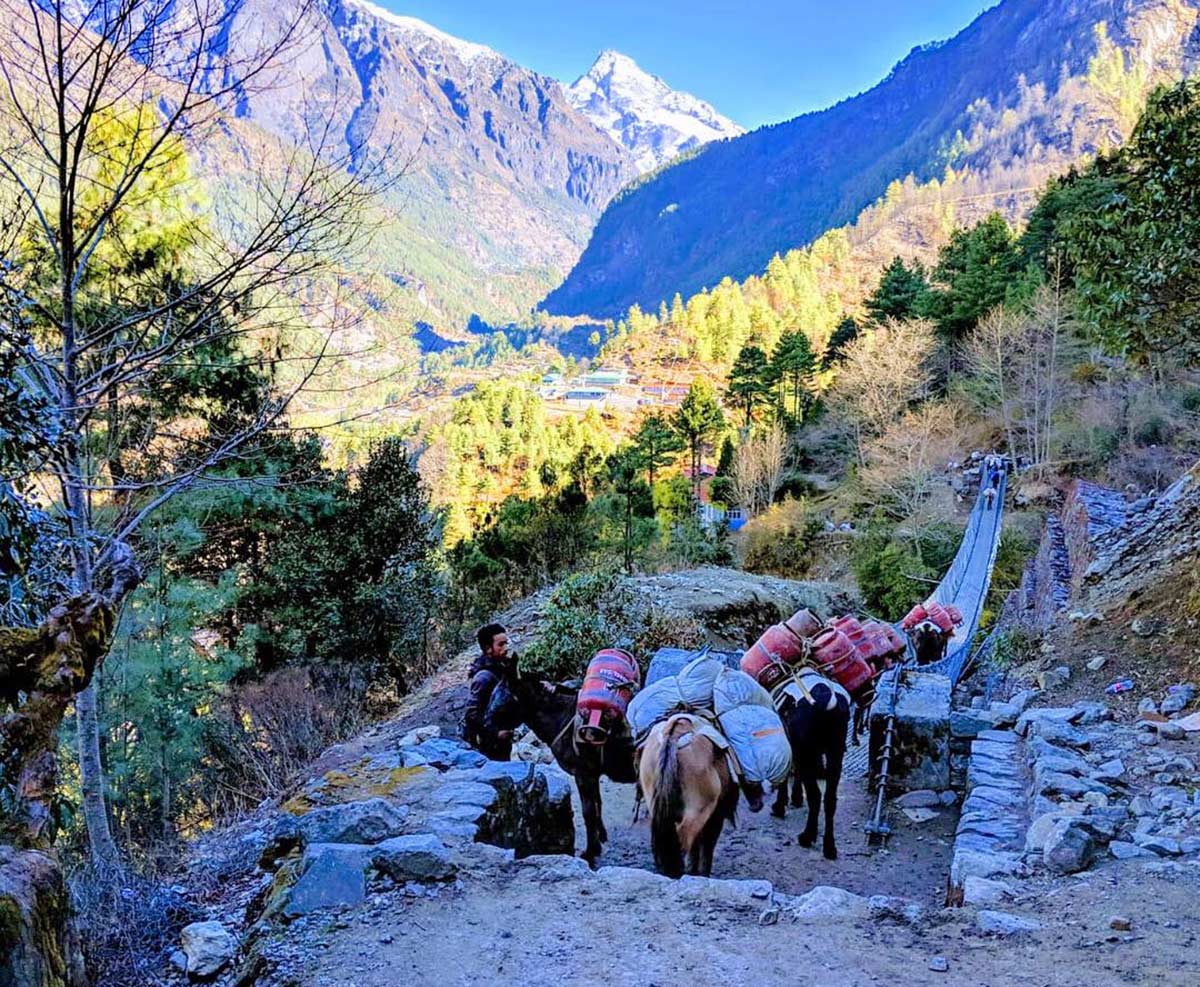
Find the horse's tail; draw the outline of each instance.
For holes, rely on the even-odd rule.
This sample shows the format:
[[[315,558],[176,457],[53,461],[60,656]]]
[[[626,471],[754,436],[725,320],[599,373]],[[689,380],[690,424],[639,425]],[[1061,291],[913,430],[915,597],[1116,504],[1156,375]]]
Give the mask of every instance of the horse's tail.
[[[658,776],[654,785],[652,802],[650,806],[652,850],[656,867],[660,873],[673,878],[681,877],[683,872],[683,855],[676,824],[682,816],[683,808],[682,788],[675,740],[673,736],[673,728],[669,725],[664,731],[658,765]]]

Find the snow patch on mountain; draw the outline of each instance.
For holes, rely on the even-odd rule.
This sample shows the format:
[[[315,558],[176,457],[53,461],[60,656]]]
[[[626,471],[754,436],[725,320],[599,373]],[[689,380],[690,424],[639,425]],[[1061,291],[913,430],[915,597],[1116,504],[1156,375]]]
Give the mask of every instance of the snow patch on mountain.
[[[433,41],[453,51],[461,61],[467,64],[484,57],[502,57],[494,50],[484,45],[464,40],[448,34],[429,24],[415,17],[396,14],[365,0],[349,0],[352,5],[360,8],[379,20],[398,29],[410,39],[413,35]]]
[[[680,154],[710,141],[743,134],[745,130],[704,101],[690,94],[674,90],[660,78],[643,70],[627,55],[611,50],[602,51],[587,73],[566,89],[570,103],[615,140],[633,153],[640,172],[650,171]]]

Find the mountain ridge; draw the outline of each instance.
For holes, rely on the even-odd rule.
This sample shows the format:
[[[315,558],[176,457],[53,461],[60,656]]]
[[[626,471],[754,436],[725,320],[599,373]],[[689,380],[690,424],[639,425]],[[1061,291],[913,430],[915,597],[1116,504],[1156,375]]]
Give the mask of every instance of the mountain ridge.
[[[913,174],[919,183],[938,177],[948,165],[980,167],[1005,153],[1035,161],[1057,156],[1065,164],[1120,137],[1108,108],[1100,104],[1061,108],[1061,117],[1043,120],[1022,112],[1053,96],[1064,79],[1085,74],[1097,48],[1096,25],[1107,24],[1115,43],[1134,54],[1124,67],[1160,78],[1178,74],[1196,61],[1198,0],[1113,0],[1081,5],[1071,0],[1004,0],[951,39],[915,47],[877,86],[830,106],[720,143],[709,144],[622,191],[607,207],[576,267],[540,306],[549,313],[615,318],[635,303],[648,310],[676,292],[691,294],[728,276],[739,279],[761,270],[774,253],[808,244],[823,231],[843,225],[883,194],[889,183]],[[996,133],[976,148],[968,140],[980,116],[992,117]]]

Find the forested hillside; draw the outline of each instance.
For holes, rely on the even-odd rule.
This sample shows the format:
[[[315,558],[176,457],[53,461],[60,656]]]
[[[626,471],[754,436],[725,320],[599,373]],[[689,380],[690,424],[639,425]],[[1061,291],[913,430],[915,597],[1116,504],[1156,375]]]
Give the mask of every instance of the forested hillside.
[[[805,245],[827,229],[845,224],[884,192],[890,182],[912,175],[919,184],[943,176],[948,166],[987,178],[997,168],[1001,184],[1021,164],[1035,171],[1023,185],[1036,187],[1042,167],[1060,168],[1115,141],[1130,126],[1146,84],[1188,71],[1195,62],[1197,5],[1189,0],[1142,0],[1081,4],[1065,0],[1004,0],[951,40],[913,50],[877,87],[827,109],[705,148],[627,189],[606,210],[577,266],[543,303],[547,311],[615,318],[635,303],[649,310],[677,292],[687,296],[728,276],[737,280],[762,269],[774,253]],[[1112,41],[1127,53],[1126,64],[1081,87],[1098,48],[1097,26],[1103,23]]]

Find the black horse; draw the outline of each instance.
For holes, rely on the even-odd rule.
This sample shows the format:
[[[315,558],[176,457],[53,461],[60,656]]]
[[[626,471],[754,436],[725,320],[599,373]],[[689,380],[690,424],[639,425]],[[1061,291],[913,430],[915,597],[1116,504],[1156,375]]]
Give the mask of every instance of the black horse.
[[[909,632],[917,660],[918,665],[927,665],[941,660],[945,657],[948,641],[948,637],[933,621],[925,620],[919,623]]]
[[[626,734],[613,734],[603,744],[576,743],[575,728],[578,684],[555,684],[529,677],[519,677],[495,697],[486,715],[492,729],[510,730],[522,722],[544,743],[548,745],[558,765],[575,779],[579,793],[587,840],[582,857],[594,868],[608,836],[602,817],[600,778],[605,775],[617,783],[637,783],[636,748],[632,737]]]
[[[838,789],[843,765],[850,714],[850,704],[845,692],[814,672],[801,677],[809,695],[798,698],[790,691],[778,710],[786,730],[793,756],[793,805],[800,806],[800,794],[797,786],[801,785],[808,802],[808,822],[797,840],[801,846],[812,847],[816,841],[821,795],[817,779],[824,776],[826,784],[824,795],[825,825],[822,854],[829,860],[837,859],[834,825]],[[772,813],[781,819],[785,814],[787,799],[787,783],[779,787]]]

